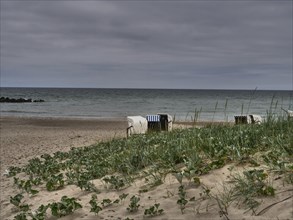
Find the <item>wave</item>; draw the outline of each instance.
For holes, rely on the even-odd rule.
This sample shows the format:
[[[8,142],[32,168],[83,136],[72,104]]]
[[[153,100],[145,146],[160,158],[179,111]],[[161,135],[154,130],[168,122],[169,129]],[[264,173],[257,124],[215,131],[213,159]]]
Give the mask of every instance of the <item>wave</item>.
[[[3,113],[28,113],[41,114],[45,114],[49,112],[32,111],[27,111],[13,110],[1,110],[0,112]]]

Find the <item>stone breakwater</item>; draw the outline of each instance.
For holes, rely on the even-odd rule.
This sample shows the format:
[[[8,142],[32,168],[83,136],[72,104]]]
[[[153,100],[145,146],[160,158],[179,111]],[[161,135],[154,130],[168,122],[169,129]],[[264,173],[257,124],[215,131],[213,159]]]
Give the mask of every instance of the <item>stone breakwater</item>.
[[[33,102],[44,102],[44,100],[40,99],[35,100],[31,99],[18,98],[16,99],[17,98],[1,97],[0,100],[1,103],[18,103]]]

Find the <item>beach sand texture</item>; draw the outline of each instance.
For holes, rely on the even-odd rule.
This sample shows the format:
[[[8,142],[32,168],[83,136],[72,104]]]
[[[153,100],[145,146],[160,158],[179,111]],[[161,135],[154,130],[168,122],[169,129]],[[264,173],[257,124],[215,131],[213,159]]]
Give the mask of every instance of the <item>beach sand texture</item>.
[[[9,166],[20,166],[26,163],[30,159],[46,153],[50,154],[59,151],[68,151],[72,147],[79,147],[91,145],[97,142],[109,140],[115,138],[126,137],[126,132],[127,122],[123,119],[94,119],[36,118],[14,117],[1,117],[1,188],[1,212],[0,219],[13,219],[16,213],[13,206],[9,201],[11,195],[15,195],[20,192],[13,184],[13,178],[7,178],[2,175]],[[200,194],[203,190],[202,186],[196,186],[184,181],[188,198],[195,197],[195,202],[189,202],[183,215],[176,201],[178,200],[178,189],[179,183],[173,175],[169,174],[165,178],[164,183],[145,193],[138,192],[145,183],[143,179],[136,180],[131,186],[119,191],[106,188],[98,179],[93,182],[102,191],[98,196],[99,201],[106,198],[114,200],[123,193],[128,193],[129,195],[127,199],[121,203],[112,205],[104,209],[97,215],[90,212],[90,208],[89,201],[93,193],[82,191],[76,186],[72,185],[67,186],[62,189],[57,191],[49,192],[44,189],[35,196],[30,198],[27,197],[23,198],[30,203],[32,211],[37,209],[40,204],[47,204],[55,201],[59,201],[63,195],[80,199],[83,208],[76,211],[72,214],[61,219],[127,219],[143,219],[143,209],[148,208],[156,203],[160,203],[160,208],[164,209],[164,214],[150,219],[221,219],[218,206],[215,200],[201,200]],[[252,216],[250,212],[245,212],[245,209],[235,206],[229,207],[229,219],[292,219],[292,187],[288,186],[283,187],[283,181],[276,178],[274,182],[274,187],[278,192],[275,197],[269,197],[263,198],[263,202],[257,211],[260,211],[269,205],[285,199],[291,196],[291,198],[277,204],[266,210],[259,216]],[[215,194],[222,191],[226,181],[228,181],[231,174],[231,164],[224,167],[213,171],[206,175],[200,176],[201,184],[210,189]],[[140,203],[139,212],[135,213],[129,213],[126,209],[129,204],[129,198],[133,195],[140,196]],[[238,166],[234,168],[233,172],[238,172],[247,168],[244,166]],[[191,125],[182,124],[177,126],[184,128]],[[48,213],[48,219],[56,219]],[[225,220],[225,215],[221,217]]]

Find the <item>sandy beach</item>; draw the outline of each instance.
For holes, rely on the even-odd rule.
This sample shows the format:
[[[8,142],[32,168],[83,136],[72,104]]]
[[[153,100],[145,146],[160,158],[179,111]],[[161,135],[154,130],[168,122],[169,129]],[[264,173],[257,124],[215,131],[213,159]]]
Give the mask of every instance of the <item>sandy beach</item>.
[[[1,149],[1,219],[13,219],[16,213],[13,206],[10,203],[10,196],[19,192],[13,184],[13,178],[7,178],[2,175],[9,166],[20,166],[26,163],[30,159],[46,153],[51,154],[57,151],[67,151],[74,147],[88,146],[98,142],[118,138],[126,137],[126,130],[127,124],[126,120],[122,118],[108,119],[84,119],[62,118],[37,118],[15,117],[1,117],[0,121],[1,127],[0,143]],[[182,214],[176,203],[178,191],[178,183],[173,175],[168,174],[165,179],[163,184],[146,193],[141,194],[139,191],[144,183],[142,180],[137,180],[129,187],[121,191],[115,191],[104,188],[102,183],[98,180],[93,181],[95,185],[102,189],[98,196],[100,199],[107,198],[114,200],[122,193],[127,193],[134,195],[139,195],[141,199],[141,208],[147,208],[159,201],[165,213],[161,216],[154,217],[154,219],[225,219],[225,216],[220,217],[219,210],[215,201],[201,201],[199,195],[203,188],[193,186],[186,182],[188,191],[188,195],[194,195],[197,202],[188,204],[185,213]],[[36,196],[27,199],[30,203],[32,210],[37,208],[40,204],[44,204],[59,200],[64,195],[78,198],[83,206],[83,208],[61,219],[117,219],[142,219],[142,214],[129,214],[126,210],[128,202],[113,205],[103,211],[97,216],[89,212],[90,208],[88,202],[91,198],[92,193],[81,191],[77,186],[69,185],[60,190],[51,192],[46,191],[45,189]],[[283,186],[283,182],[276,177],[276,181],[274,181],[274,187],[278,190],[278,194],[272,198],[263,198],[263,203],[259,209],[259,211],[273,203],[283,200],[283,202],[274,206],[258,216],[254,216],[242,209],[232,208],[229,211],[229,219],[292,219],[292,190],[289,185]],[[202,185],[211,189],[215,193],[223,189],[223,185],[228,181],[231,174],[231,167],[235,166],[230,164],[200,177]],[[246,166],[238,166],[233,170],[236,172],[246,169]],[[181,128],[185,128],[191,126],[187,122],[176,126]],[[284,199],[291,196],[290,199],[285,200]],[[50,216],[49,219],[56,219]]]
[[[0,117],[1,131],[1,169],[13,165],[19,165],[31,158],[45,153],[49,154],[58,151],[66,151],[73,147],[87,146],[97,142],[117,137],[125,137],[127,122],[122,118],[106,119],[56,118],[40,118],[18,117]]]
[[[119,137],[125,137],[126,133],[125,128],[127,124],[125,120],[120,118],[108,119],[107,118],[101,119],[61,118],[13,117],[0,117],[0,136],[1,156],[1,217],[6,212],[4,208],[9,202],[9,197],[10,193],[13,193],[11,180],[2,175],[10,166],[20,166],[24,164],[30,159],[43,154],[50,154],[59,151],[68,151],[70,148],[75,147],[89,146],[98,142],[108,140]]]

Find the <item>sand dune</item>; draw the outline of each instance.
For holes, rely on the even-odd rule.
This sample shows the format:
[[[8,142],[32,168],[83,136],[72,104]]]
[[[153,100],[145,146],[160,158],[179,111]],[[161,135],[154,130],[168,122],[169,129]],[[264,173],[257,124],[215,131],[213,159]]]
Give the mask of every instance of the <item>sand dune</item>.
[[[200,176],[200,186],[190,182],[185,179],[183,183],[186,190],[186,199],[195,198],[188,202],[182,215],[178,203],[178,188],[180,184],[172,174],[168,174],[163,180],[164,183],[145,192],[140,192],[147,183],[144,178],[138,179],[129,186],[121,190],[110,189],[107,185],[98,180],[93,181],[94,185],[98,187],[101,191],[97,196],[99,201],[108,198],[113,201],[119,197],[122,193],[129,194],[127,198],[123,201],[105,208],[97,215],[90,212],[89,201],[93,193],[82,191],[77,187],[73,185],[66,186],[61,190],[50,192],[43,190],[35,196],[30,198],[26,195],[24,199],[30,203],[32,210],[38,208],[40,204],[47,204],[51,202],[58,201],[63,195],[78,198],[83,207],[72,214],[61,219],[127,219],[138,219],[149,218],[143,216],[143,211],[156,203],[160,203],[160,206],[164,211],[163,215],[156,216],[151,219],[227,219],[224,215],[223,217],[215,196],[225,192],[225,186],[228,187],[231,175],[250,168],[247,165],[243,166],[237,166],[234,164],[229,164],[222,168],[212,171],[208,174]],[[67,151],[72,147],[79,147],[93,144],[99,141],[106,140],[113,138],[126,136],[126,121],[123,119],[73,119],[27,118],[1,117],[1,174],[10,166],[17,166],[25,164],[30,159],[45,153],[52,153],[58,151]],[[257,216],[253,215],[251,211],[247,211],[244,207],[239,206],[235,202],[228,207],[228,219],[253,219],[259,220],[272,219],[293,219],[293,192],[292,185],[283,185],[284,181],[276,176],[271,176],[276,193],[275,197],[267,197],[259,199],[263,201],[256,211]],[[1,219],[12,219],[16,213],[13,206],[9,201],[11,195],[15,195],[19,192],[13,185],[13,179],[1,176]],[[130,213],[126,210],[129,204],[129,198],[134,195],[140,198],[140,206],[138,212]],[[206,189],[210,189],[210,196],[205,195]],[[191,125],[181,124],[180,127],[183,128]],[[49,214],[48,214],[48,219],[56,219]]]

